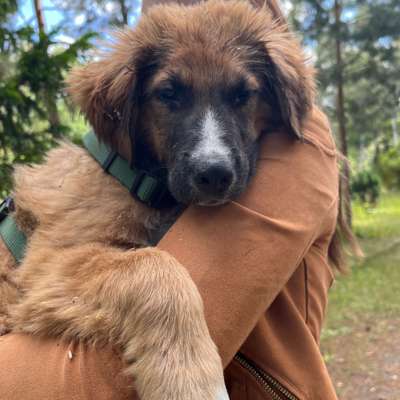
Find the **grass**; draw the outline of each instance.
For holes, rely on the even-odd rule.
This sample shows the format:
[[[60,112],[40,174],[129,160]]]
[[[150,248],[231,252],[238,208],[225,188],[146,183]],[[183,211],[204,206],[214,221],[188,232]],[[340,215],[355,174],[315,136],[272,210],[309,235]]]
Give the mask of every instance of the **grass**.
[[[393,192],[391,193],[387,193],[382,196],[376,208],[367,208],[356,202],[353,206],[354,222],[354,228],[355,232],[360,239],[377,239],[395,237],[400,237],[400,193]]]
[[[400,315],[400,193],[388,193],[383,195],[376,208],[368,209],[357,203],[353,206],[355,232],[359,238],[366,255],[365,259],[353,265],[351,274],[339,277],[331,290],[326,325],[322,335],[322,340],[334,336],[348,333],[355,322],[366,317]]]

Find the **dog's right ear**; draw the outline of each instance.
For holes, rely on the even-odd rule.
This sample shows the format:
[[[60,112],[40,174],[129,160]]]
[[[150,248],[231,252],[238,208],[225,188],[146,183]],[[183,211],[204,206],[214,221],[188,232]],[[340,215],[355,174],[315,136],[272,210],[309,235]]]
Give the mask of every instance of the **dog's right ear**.
[[[273,20],[277,22],[280,26],[281,25],[287,26],[287,20],[280,6],[279,5],[277,0],[250,0],[250,3],[257,8],[261,8],[265,6],[270,10],[273,17]]]
[[[101,139],[108,143],[113,143],[120,132],[123,125],[122,120],[127,117],[128,110],[126,110],[129,93],[131,89],[134,90],[135,80],[133,71],[129,70],[125,67],[109,65],[113,63],[109,60],[102,60],[89,63],[82,67],[77,67],[72,70],[67,80],[68,89],[73,101],[80,109],[92,126],[97,136]]]
[[[149,49],[143,49],[132,40],[132,30],[117,32],[115,43],[110,51],[106,52],[101,58],[86,65],[73,68],[67,79],[67,89],[74,104],[78,106],[92,126],[97,136],[102,140],[111,145],[115,145],[121,135],[130,133],[130,130],[134,130],[136,125],[140,98],[138,79],[138,73],[142,67]]]

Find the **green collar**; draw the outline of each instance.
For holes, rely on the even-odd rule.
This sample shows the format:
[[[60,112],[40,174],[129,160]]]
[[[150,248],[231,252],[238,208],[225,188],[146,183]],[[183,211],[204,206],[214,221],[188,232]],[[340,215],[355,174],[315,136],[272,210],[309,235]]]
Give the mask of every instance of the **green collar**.
[[[119,156],[116,152],[111,150],[103,143],[99,142],[94,133],[90,132],[84,138],[84,144],[87,150],[101,165],[105,172],[116,178],[137,199],[152,208],[161,208],[173,206],[176,202],[168,190],[166,184],[149,174],[141,170],[135,168],[131,168],[126,160]],[[25,235],[19,228],[12,214],[14,210],[14,202],[9,196],[0,205],[0,234],[5,244],[18,264],[23,259],[27,243],[27,239]]]
[[[12,199],[8,196],[0,205],[0,236],[2,237],[5,244],[15,259],[17,263],[21,262],[24,256],[26,245],[26,237],[24,233],[19,229],[14,218],[10,215],[14,210],[14,203]]]
[[[142,170],[136,168],[132,168],[126,160],[119,156],[117,152],[110,150],[104,143],[100,142],[94,133],[90,132],[85,136],[83,141],[85,146],[88,151],[99,163],[105,171],[114,177],[138,200],[152,208],[163,208],[172,206],[176,203],[172,196],[169,192],[165,182]]]

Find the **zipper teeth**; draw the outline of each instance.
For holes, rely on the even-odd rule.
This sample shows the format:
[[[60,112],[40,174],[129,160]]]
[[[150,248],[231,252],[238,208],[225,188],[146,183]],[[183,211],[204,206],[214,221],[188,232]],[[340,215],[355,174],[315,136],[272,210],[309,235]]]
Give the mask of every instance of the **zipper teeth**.
[[[246,361],[237,354],[237,355],[233,358],[239,362],[239,364],[251,373],[251,375],[255,377],[262,385],[265,390],[272,396],[273,400],[284,400],[274,390],[270,385],[257,370]]]
[[[262,385],[267,392],[272,396],[273,400],[300,400],[295,396],[279,383],[276,379],[269,375],[264,371],[258,368],[252,363],[251,363],[241,354],[239,353],[235,355],[234,359],[239,362],[239,364],[251,373]]]

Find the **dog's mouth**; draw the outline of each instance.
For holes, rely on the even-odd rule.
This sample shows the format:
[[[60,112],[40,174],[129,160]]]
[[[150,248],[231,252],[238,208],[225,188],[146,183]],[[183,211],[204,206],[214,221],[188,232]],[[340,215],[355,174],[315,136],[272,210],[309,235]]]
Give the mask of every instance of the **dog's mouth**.
[[[208,207],[214,207],[223,205],[229,202],[229,198],[225,199],[215,200],[213,200],[198,201],[196,204],[196,205]]]
[[[206,193],[200,192],[189,182],[183,185],[182,182],[177,185],[169,185],[169,189],[173,197],[180,203],[187,205],[195,205],[209,207],[214,207],[219,206],[225,204],[230,201],[233,197],[229,191],[219,196],[212,196]]]

